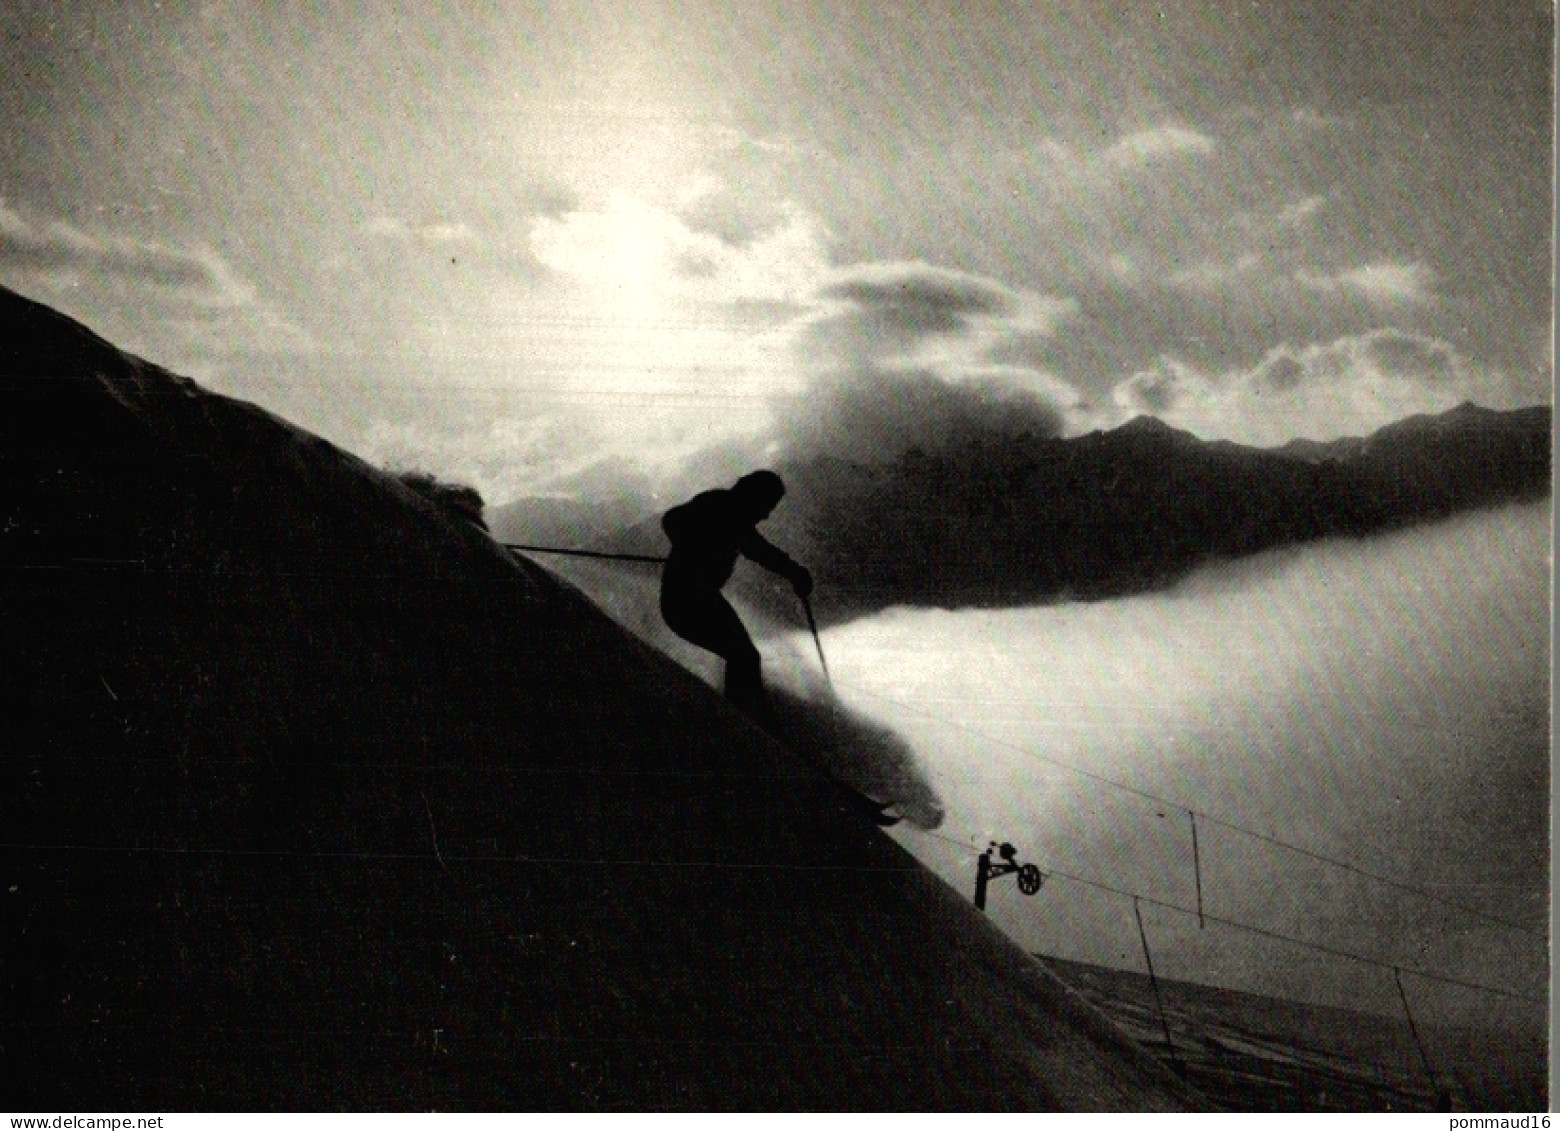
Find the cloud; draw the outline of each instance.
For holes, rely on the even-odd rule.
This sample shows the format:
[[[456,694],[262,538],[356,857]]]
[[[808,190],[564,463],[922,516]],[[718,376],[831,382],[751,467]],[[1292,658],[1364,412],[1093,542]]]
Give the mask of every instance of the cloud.
[[[1520,248],[1543,248],[1543,241],[1503,238],[1489,256],[1474,255],[1450,234],[1468,228],[1451,214],[1462,194],[1446,191],[1411,193],[1399,179],[1370,176],[1355,150],[1385,146],[1396,164],[1426,160],[1423,154],[1403,152],[1401,139],[1289,106],[1233,107],[1222,113],[1155,124],[1137,133],[1100,135],[1092,146],[1081,136],[1016,141],[996,169],[1003,192],[1025,202],[1025,217],[1009,220],[995,192],[990,206],[992,239],[983,260],[959,260],[1016,283],[1078,298],[1081,311],[1044,359],[1070,381],[1098,396],[1169,352],[1214,373],[1225,367],[1248,367],[1281,342],[1321,342],[1387,325],[1457,341],[1463,350],[1515,373],[1524,362],[1519,354],[1535,323],[1522,296],[1548,292],[1511,267]],[[970,196],[958,201],[968,215],[988,216],[978,199],[991,188],[972,175]],[[1524,373],[1524,392],[1511,391],[1501,403],[1528,403],[1547,395]]]
[[[1287,118],[1290,123],[1308,132],[1321,132],[1339,125],[1344,120],[1338,117],[1325,114],[1310,106],[1301,106],[1291,111]]]
[[[1028,139],[1007,149],[1010,159],[1033,170],[1040,180],[1029,191],[1064,204],[1070,210],[1092,211],[1131,203],[1131,192],[1141,191],[1143,174],[1171,176],[1190,168],[1189,159],[1210,156],[1221,148],[1212,136],[1174,123],[1165,123],[1118,136],[1107,144],[1093,146],[1055,136]],[[1118,199],[1129,183],[1124,174],[1135,173],[1126,202]]]
[[[1221,290],[1250,279],[1262,270],[1264,262],[1261,256],[1253,252],[1244,254],[1233,260],[1208,259],[1171,272],[1167,280],[1172,286],[1194,290]],[[1142,274],[1138,271],[1117,276],[1127,283],[1137,282]]]
[[[826,237],[819,223],[797,207],[784,207],[777,224],[747,240],[733,240],[694,226],[678,210],[617,193],[601,207],[536,218],[529,233],[532,252],[544,266],[583,285],[605,289],[642,303],[652,300],[727,303],[752,302],[799,302],[826,270]],[[690,209],[709,193],[709,187],[701,184],[698,192],[683,197]]]
[[[1329,198],[1324,194],[1312,194],[1261,209],[1246,209],[1232,213],[1226,230],[1215,229],[1216,253],[1171,270],[1164,276],[1171,286],[1197,291],[1220,290],[1250,286],[1254,282],[1269,286],[1288,283],[1289,274],[1284,262],[1302,245],[1312,220],[1328,206]],[[1143,282],[1153,276],[1138,266],[1133,271],[1114,273],[1125,283]],[[1338,290],[1350,285],[1341,279],[1317,282],[1320,289]]]
[[[812,309],[781,332],[806,381],[800,393],[776,400],[779,449],[793,461],[829,456],[869,463],[887,462],[906,450],[937,451],[975,433],[1053,435],[1067,428],[1067,413],[1079,404],[1078,392],[1054,374],[1007,360],[1035,339],[1050,338],[1072,308],[1067,301],[1015,289],[989,278],[915,262],[861,264],[834,273],[818,288]]]
[[[1215,140],[1202,133],[1176,125],[1163,125],[1128,134],[1107,148],[1102,155],[1102,160],[1108,164],[1118,166],[1140,165],[1171,157],[1207,155],[1217,148]]]
[[[917,262],[864,263],[834,273],[818,287],[810,310],[785,330],[800,362],[815,374],[862,368],[880,371],[896,368],[933,370],[949,380],[970,374],[990,377],[992,366],[1019,341],[1052,337],[1075,307],[1072,301],[1010,287],[993,279]]]
[[[1296,272],[1295,277],[1301,284],[1314,290],[1350,293],[1380,304],[1425,305],[1434,301],[1434,273],[1422,263],[1414,262],[1380,261],[1344,271],[1328,274],[1305,271]]]
[[[1079,394],[1055,375],[1016,360],[1028,342],[1053,334],[1071,307],[1064,301],[1008,287],[989,278],[913,263],[877,263],[826,271],[808,220],[800,215],[740,244],[717,238],[667,210],[625,200],[615,209],[576,210],[538,227],[538,247],[554,275],[556,317],[523,322],[515,351],[526,363],[485,377],[513,391],[506,405],[438,425],[375,412],[353,441],[371,460],[419,466],[469,482],[500,503],[525,495],[592,495],[571,477],[594,460],[622,459],[643,479],[633,490],[671,494],[702,489],[783,454],[886,460],[911,447],[934,451],[974,432],[1051,435],[1067,428]],[[716,259],[711,274],[689,273],[684,259],[698,252]],[[770,265],[779,263],[797,276],[778,285]],[[638,267],[615,254],[638,243]],[[778,294],[792,297],[764,304],[753,296]]]
[[[1322,439],[1363,435],[1410,414],[1442,412],[1467,400],[1489,401],[1504,382],[1461,355],[1451,344],[1426,336],[1386,328],[1303,347],[1284,345],[1272,349],[1252,368],[1220,375],[1205,374],[1170,357],[1116,385],[1112,401],[1127,414],[1147,413],[1206,439],[1226,439],[1262,446],[1275,446],[1296,438]]]
[[[1299,227],[1321,212],[1327,202],[1327,197],[1320,194],[1312,194],[1281,208],[1275,217],[1275,225],[1282,229],[1293,229]]]
[[[485,365],[483,379],[505,404],[487,409],[500,417],[554,413],[599,447],[595,455],[627,455],[659,472],[701,449],[766,426],[770,396],[798,386],[797,368],[773,332],[803,310],[828,267],[828,236],[813,216],[787,204],[712,230],[703,223],[723,189],[709,177],[684,177],[658,198],[615,193],[553,211],[530,214],[523,242],[536,271],[521,287],[488,286],[481,292],[481,319],[459,309],[449,341],[468,385],[473,364]],[[524,453],[526,445],[482,426],[462,426],[457,436],[407,434],[375,441],[408,457],[419,451],[440,470],[477,477],[485,493],[504,501],[514,490],[544,491],[547,468]],[[408,238],[409,225],[383,218],[377,225],[387,238]],[[517,456],[512,472],[503,470],[508,457]]]
[[[795,400],[779,425],[779,449],[786,461],[842,460],[861,465],[883,465],[908,452],[935,454],[981,439],[1057,436],[1067,428],[1066,412],[1055,401],[1010,379],[953,382],[926,371],[902,372],[866,371],[855,374],[850,381],[815,385]]]
[[[73,273],[130,280],[195,293],[221,294],[230,279],[224,279],[215,257],[203,256],[127,238],[94,235],[64,221],[29,220],[17,211],[0,203],[0,269],[51,274]]]
[[[970,275],[919,263],[866,264],[840,276],[820,289],[822,301],[840,300],[855,307],[875,310],[887,325],[896,325],[909,336],[954,331],[965,327],[969,318],[1007,314],[1013,304],[1011,292],[997,283]]]
[[[379,466],[428,471],[476,487],[486,498],[500,503],[524,494],[538,495],[560,490],[565,485],[573,486],[579,494],[593,497],[611,493],[600,481],[605,445],[598,429],[566,414],[554,411],[523,417],[505,415],[484,420],[457,419],[437,422],[423,418],[376,418],[367,425],[356,449],[366,460]],[[635,477],[633,470],[624,466],[619,477],[626,483]],[[597,473],[595,480],[587,477],[594,468]]]
[[[1069,404],[1076,395],[1054,376],[1022,362],[1036,343],[1053,338],[1074,307],[1070,301],[1014,288],[985,277],[911,262],[861,264],[836,273],[820,287],[811,309],[786,329],[789,350],[815,386],[848,383],[866,375],[876,384],[895,373],[930,374],[953,384],[1005,385],[1058,396]]]
[[[160,352],[162,361],[202,375],[210,371],[213,357],[248,348],[276,352],[314,348],[312,336],[258,294],[256,288],[212,249],[188,250],[114,234],[89,231],[67,221],[37,217],[0,203],[0,278],[10,278],[24,286],[39,285],[54,293],[54,301],[72,301],[82,317],[96,320],[129,348],[142,353]],[[107,303],[108,317],[94,317],[96,303]],[[149,339],[162,342],[163,348],[154,352],[141,344]]]
[[[1147,414],[1163,420],[1179,422],[1178,414],[1188,405],[1210,403],[1218,397],[1217,387],[1190,367],[1173,358],[1165,357],[1154,368],[1133,374],[1113,390],[1113,402],[1130,415]]]
[[[379,215],[370,220],[367,225],[368,230],[375,235],[394,240],[418,242],[433,245],[470,244],[478,242],[477,233],[470,225],[459,222],[442,221],[414,225],[399,217],[388,215]]]

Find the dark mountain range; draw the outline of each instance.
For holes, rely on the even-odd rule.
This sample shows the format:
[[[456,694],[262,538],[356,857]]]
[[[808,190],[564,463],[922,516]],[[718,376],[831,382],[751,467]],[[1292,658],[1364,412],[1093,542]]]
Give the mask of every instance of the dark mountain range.
[[[1441,415],[1409,417],[1366,437],[1256,449],[1224,441],[1207,442],[1146,416],[1115,429],[1071,438],[972,433],[957,444],[928,454],[913,449],[891,462],[872,465],[821,456],[779,464],[791,492],[766,527],[769,537],[809,564],[818,580],[817,615],[832,624],[899,604],[940,608],[997,607],[1116,597],[1167,587],[1199,565],[1329,537],[1363,537],[1475,508],[1544,497],[1550,491],[1551,411],[1547,406],[1503,412],[1466,404]],[[493,511],[494,533],[512,540],[558,540],[660,554],[666,550],[654,514],[623,523],[624,499],[605,507],[531,500]],[[785,621],[795,621],[794,602],[763,580],[737,578],[743,598]]]
[[[1409,418],[1360,441],[1320,452],[1297,449],[1271,451],[1201,440],[1148,417],[1113,430],[1067,439],[992,439],[928,457],[911,452],[884,468],[812,462],[782,468],[798,504],[778,510],[772,523],[777,543],[805,545],[820,585],[821,614],[835,621],[896,604],[942,607],[1011,606],[1056,600],[1109,598],[1164,587],[1201,564],[1327,537],[1368,535],[1486,505],[1543,497],[1550,487],[1550,410],[1546,407],[1503,413],[1466,405],[1441,416]]]
[[[47,308],[0,290],[0,709],[0,1051],[12,1110],[483,1109],[1177,1109],[1198,1103],[1169,1073],[847,805],[826,778],[736,714],[700,682],[617,627],[579,595],[388,475],[250,405],[220,397],[125,354]]]

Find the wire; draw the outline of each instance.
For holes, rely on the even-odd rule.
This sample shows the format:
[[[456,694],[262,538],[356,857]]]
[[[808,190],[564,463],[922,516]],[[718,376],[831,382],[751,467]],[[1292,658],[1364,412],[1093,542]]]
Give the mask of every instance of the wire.
[[[1207,921],[1267,938],[1295,945],[1321,953],[1392,971],[1402,970],[1428,980],[1484,992],[1511,999],[1539,1005],[1548,1005],[1545,999],[1413,967],[1408,967],[1297,938],[1251,924],[1210,914],[1204,914]],[[1059,878],[1192,917],[1198,916],[1198,910],[1150,897],[1058,870],[1043,868],[1045,876]]]
[[[1181,802],[1149,792],[1072,764],[1048,756],[1026,746],[999,738],[977,728],[898,701],[854,684],[845,683],[841,685],[885,703],[967,733],[983,740],[1053,765],[1164,807],[1180,809],[1219,826],[1274,846],[1417,896],[1430,902],[1491,923],[1541,939],[1548,938],[1545,933],[1527,926],[1439,896],[1422,888],[1372,872],[1358,866],[1288,842],[1194,808]]]
[[[1548,1004],[1543,999],[1488,985],[1380,960],[1301,939],[1244,922],[1206,913],[1201,909],[1182,906],[1051,868],[1046,867],[1041,870],[1047,878],[1055,877],[1196,918],[1325,954],[1396,972],[1403,970],[1425,979],[1490,993],[1515,1000],[1542,1005]],[[930,830],[918,830],[921,834],[960,848],[978,850],[978,845]]]

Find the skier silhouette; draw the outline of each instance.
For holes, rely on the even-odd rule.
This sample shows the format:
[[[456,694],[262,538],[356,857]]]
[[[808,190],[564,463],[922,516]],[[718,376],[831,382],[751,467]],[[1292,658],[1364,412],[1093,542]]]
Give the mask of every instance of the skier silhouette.
[[[760,535],[755,526],[768,517],[786,492],[780,476],[764,469],[741,477],[731,488],[706,491],[665,513],[661,521],[672,547],[663,570],[660,603],[663,619],[678,636],[725,659],[725,694],[732,703],[752,715],[763,707],[761,657],[738,616],[720,591],[732,575],[738,554],[789,580],[799,596],[806,598],[813,588],[810,572]]]

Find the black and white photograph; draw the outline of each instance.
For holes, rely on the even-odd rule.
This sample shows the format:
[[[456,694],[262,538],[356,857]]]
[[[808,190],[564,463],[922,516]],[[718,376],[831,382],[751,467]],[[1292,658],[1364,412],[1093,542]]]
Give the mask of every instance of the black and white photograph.
[[[191,1130],[220,1113],[1121,1112],[1543,1113],[1550,1110],[1551,712],[1555,7],[1543,0],[10,0],[0,5],[0,1061],[7,1126]]]

